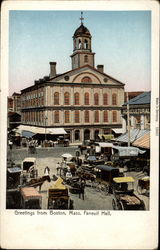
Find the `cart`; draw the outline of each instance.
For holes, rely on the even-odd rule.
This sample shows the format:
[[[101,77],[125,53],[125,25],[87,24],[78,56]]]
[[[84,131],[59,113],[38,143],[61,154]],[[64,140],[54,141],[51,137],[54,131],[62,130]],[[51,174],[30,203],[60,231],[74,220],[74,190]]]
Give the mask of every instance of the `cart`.
[[[108,190],[108,193],[112,193],[113,192],[112,188],[113,190],[113,178],[115,177],[119,177],[121,174],[119,170],[119,168],[113,167],[109,165],[99,165],[95,166],[95,167],[97,171],[97,172],[96,176],[97,176],[96,180],[99,184],[100,183],[104,184],[106,190]]]
[[[20,186],[20,177],[22,170],[21,168],[17,167],[13,167],[11,168],[7,168],[7,189],[14,189],[18,187],[19,184]]]
[[[41,209],[42,207],[42,195],[40,194],[39,193],[34,187],[24,187],[20,189],[21,197],[21,208],[24,209]]]
[[[131,177],[120,177],[116,178],[113,178],[114,186],[113,191],[114,197],[112,201],[113,210],[145,210],[145,206],[144,201],[134,194],[134,184],[135,180]]]
[[[150,184],[150,177],[148,176],[146,176],[138,180],[137,191],[139,194],[146,194],[144,193],[149,192]]]
[[[38,171],[36,163],[36,158],[32,157],[28,157],[24,159],[22,164],[23,174],[27,174],[30,176],[28,177],[35,178],[38,176]]]
[[[63,180],[60,176],[56,181],[53,186],[51,186],[48,190],[48,209],[69,209],[71,204],[73,204],[73,202],[69,197],[68,187],[67,186],[63,184]]]

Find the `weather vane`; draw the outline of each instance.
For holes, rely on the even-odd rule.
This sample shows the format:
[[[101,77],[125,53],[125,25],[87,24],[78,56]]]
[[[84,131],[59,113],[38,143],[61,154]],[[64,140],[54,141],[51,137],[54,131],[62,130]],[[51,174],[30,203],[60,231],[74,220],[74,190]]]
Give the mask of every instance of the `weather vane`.
[[[80,21],[81,19],[81,24],[83,24],[82,20],[83,21],[84,20],[83,16],[83,12],[81,12],[81,16]]]

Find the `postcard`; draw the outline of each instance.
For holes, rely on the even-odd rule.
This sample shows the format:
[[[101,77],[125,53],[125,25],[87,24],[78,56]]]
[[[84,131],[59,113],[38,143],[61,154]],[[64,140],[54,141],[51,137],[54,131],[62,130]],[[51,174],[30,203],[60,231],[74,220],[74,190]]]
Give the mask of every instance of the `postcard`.
[[[1,117],[1,247],[5,249],[138,249],[156,249],[158,245],[158,205],[159,147],[158,143],[159,135],[159,20],[158,1],[5,1],[2,3],[1,28]]]

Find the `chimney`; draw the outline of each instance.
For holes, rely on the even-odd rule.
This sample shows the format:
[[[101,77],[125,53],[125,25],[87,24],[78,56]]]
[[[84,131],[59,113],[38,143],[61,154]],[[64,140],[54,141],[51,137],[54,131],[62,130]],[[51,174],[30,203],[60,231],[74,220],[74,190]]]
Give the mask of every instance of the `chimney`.
[[[104,72],[103,69],[104,69],[104,65],[97,65],[97,70],[102,73]]]
[[[50,78],[52,78],[56,77],[56,62],[50,62]]]

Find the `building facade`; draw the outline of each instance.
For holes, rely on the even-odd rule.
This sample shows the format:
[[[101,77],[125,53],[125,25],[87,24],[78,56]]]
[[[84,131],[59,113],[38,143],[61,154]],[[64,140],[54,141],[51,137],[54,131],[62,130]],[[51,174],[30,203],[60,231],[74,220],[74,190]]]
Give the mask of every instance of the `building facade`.
[[[130,125],[131,129],[150,130],[150,106],[151,92],[149,91],[150,92],[145,92],[141,94],[130,100],[129,101],[129,111]],[[127,103],[124,103],[122,107],[122,113],[123,121],[123,125],[126,129],[127,119]]]
[[[99,134],[109,134],[112,128],[122,128],[121,113],[121,108],[124,101],[124,83],[123,83],[104,73],[104,69],[103,65],[99,65],[95,69],[95,53],[92,52],[91,34],[81,21],[80,27],[74,32],[73,39],[73,52],[71,56],[72,69],[62,74],[57,74],[56,69],[56,62],[50,62],[50,75],[38,80],[31,86],[25,89],[21,90],[22,120],[22,124],[42,127],[63,128],[67,131],[69,138],[71,142],[81,142],[90,139],[96,139]]]

